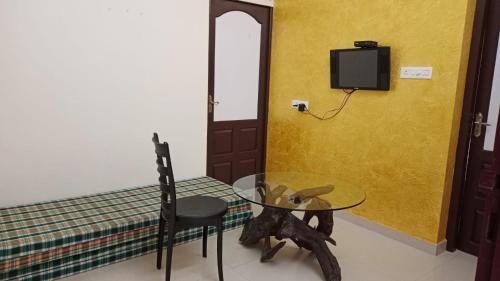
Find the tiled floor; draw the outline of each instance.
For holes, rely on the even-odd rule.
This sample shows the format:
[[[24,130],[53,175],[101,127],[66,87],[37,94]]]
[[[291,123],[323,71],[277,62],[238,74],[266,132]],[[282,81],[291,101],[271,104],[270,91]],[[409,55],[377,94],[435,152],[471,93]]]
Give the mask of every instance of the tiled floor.
[[[439,256],[430,255],[338,218],[335,220],[334,237],[338,243],[337,247],[332,246],[333,253],[338,258],[342,271],[342,281],[473,281],[477,258],[461,252],[450,253],[446,252]],[[264,263],[259,262],[260,252],[260,247],[245,248],[237,242],[241,229],[225,233],[224,240],[224,272],[226,281],[308,281],[323,280],[321,270],[313,255],[307,251],[297,249],[292,243],[288,243],[275,257],[272,262]],[[201,256],[201,242],[197,241],[174,248],[174,259],[172,281],[217,281],[216,251],[215,240],[212,236],[209,241],[208,258],[204,260]],[[159,281],[164,280],[164,268],[160,271],[155,269],[155,253],[75,276],[64,280],[71,281],[83,281],[98,280],[102,281],[121,280]]]

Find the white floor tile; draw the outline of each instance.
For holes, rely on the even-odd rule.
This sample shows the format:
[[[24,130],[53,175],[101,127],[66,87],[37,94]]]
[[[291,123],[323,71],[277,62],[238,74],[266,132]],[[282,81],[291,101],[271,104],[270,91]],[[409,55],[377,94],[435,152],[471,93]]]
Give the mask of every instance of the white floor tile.
[[[451,253],[447,252],[439,256],[433,256],[343,220],[336,218],[333,237],[339,246],[329,246],[337,258],[341,268],[343,281],[473,281],[477,259],[467,254],[459,252]],[[314,255],[303,249],[298,249],[291,241],[278,253],[271,262],[260,263],[260,245],[245,247],[237,242],[242,229],[224,233],[223,255],[225,281],[324,281],[321,269]],[[174,248],[172,276],[172,281],[218,281],[216,257],[216,236],[210,236],[208,244],[208,258],[202,258],[202,244],[199,240]],[[151,254],[71,277],[65,280],[72,281],[88,281],[92,280],[105,281],[117,280],[126,281],[138,280],[143,281],[160,281],[165,279],[165,256],[162,270],[156,270],[156,254]]]
[[[372,263],[372,264],[364,262],[354,258],[339,258],[339,263],[341,267],[342,273],[342,280],[349,281],[399,281],[388,274],[382,271],[378,268],[376,264]]]
[[[462,252],[458,252],[452,260],[437,268],[430,272],[424,276],[415,280],[420,281],[472,281],[475,279],[475,275],[477,260],[476,256],[472,256]]]

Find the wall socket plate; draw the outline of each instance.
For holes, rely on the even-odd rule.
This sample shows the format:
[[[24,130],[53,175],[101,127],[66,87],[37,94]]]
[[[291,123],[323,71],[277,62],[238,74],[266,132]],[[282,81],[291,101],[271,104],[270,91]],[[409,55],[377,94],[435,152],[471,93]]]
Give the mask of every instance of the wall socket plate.
[[[400,78],[405,79],[421,79],[428,80],[432,79],[432,75],[433,69],[432,67],[401,67]]]
[[[309,103],[308,101],[298,100],[292,100],[291,106],[293,107],[291,108],[298,109],[298,105],[301,104],[305,104],[307,109],[308,107],[309,109]]]

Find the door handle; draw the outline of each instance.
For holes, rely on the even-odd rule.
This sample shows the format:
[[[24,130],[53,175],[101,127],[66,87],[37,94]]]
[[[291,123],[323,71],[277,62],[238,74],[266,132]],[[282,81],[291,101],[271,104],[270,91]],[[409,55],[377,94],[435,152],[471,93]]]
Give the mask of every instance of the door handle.
[[[492,125],[484,122],[483,121],[482,123],[484,115],[480,112],[478,114],[477,112],[474,122],[474,129],[473,133],[476,138],[479,138],[481,135],[483,126],[487,127]]]
[[[213,112],[213,109],[214,105],[218,105],[219,103],[218,101],[214,101],[213,95],[210,94],[209,96],[208,103],[208,112],[211,113]]]

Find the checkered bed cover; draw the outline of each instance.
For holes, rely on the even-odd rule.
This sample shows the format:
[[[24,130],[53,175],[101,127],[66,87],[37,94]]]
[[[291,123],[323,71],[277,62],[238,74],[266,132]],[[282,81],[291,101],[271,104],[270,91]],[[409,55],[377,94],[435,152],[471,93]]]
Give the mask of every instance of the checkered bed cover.
[[[0,209],[0,280],[50,280],[74,274],[151,252],[155,250],[157,226],[159,217],[160,196],[159,185],[134,188],[82,197]],[[236,228],[242,225],[252,214],[249,204],[234,194],[230,186],[209,177],[203,177],[176,182],[178,198],[195,195],[204,195],[222,198],[228,202],[229,210],[224,219],[225,230]],[[201,228],[195,228],[177,233],[175,243],[179,244],[201,238]],[[212,234],[215,229],[209,229]]]

